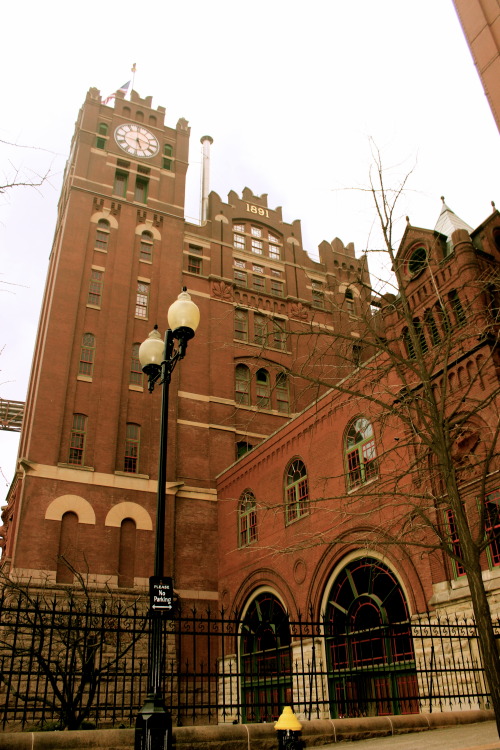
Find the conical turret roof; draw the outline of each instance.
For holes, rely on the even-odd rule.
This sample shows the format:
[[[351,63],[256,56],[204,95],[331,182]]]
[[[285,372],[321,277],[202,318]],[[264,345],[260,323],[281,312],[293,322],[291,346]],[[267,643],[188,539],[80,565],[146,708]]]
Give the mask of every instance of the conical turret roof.
[[[464,229],[471,234],[473,228],[455,214],[446,204],[444,197],[441,197],[442,203],[442,208],[434,229],[449,238],[453,232],[458,229]]]

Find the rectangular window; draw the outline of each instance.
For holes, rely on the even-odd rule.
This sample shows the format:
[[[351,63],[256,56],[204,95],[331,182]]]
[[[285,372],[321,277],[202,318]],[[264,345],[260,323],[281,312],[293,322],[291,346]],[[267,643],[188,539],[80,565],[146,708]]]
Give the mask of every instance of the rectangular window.
[[[252,280],[252,285],[253,289],[259,292],[265,292],[265,279],[263,276],[259,276],[253,275]]]
[[[86,433],[86,429],[87,417],[82,414],[74,414],[70,438],[70,445],[68,461],[69,464],[78,465],[83,465]]]
[[[172,163],[173,147],[169,144],[165,144],[164,146],[162,166],[164,170],[171,171],[172,169]]]
[[[324,307],[324,297],[323,293],[313,289],[312,292],[312,306],[318,309],[323,309]]]
[[[118,196],[125,198],[127,191],[128,173],[116,169],[115,175],[113,193]]]
[[[498,538],[500,534],[500,490],[496,490],[487,495],[485,501],[485,532],[488,539],[490,539],[489,553],[491,558],[491,563],[494,567],[500,565],[500,538]]]
[[[126,433],[124,463],[124,471],[128,473],[137,473],[138,471],[139,450],[140,444],[140,429],[139,425],[133,424],[127,424]]]
[[[235,311],[234,322],[234,338],[241,341],[248,341],[248,311],[237,308]]]
[[[234,281],[240,285],[245,286],[247,286],[247,274],[246,272],[235,269],[234,272]]]
[[[312,304],[314,308],[320,309],[324,309],[324,300],[323,285],[319,282],[312,281]]]
[[[97,228],[96,233],[95,248],[102,250],[107,250],[107,247],[109,235],[109,231],[103,231]]]
[[[251,228],[251,232],[252,236],[256,237],[260,237],[262,236],[262,232],[261,228],[253,226]]]
[[[140,282],[139,280],[137,287],[135,313],[135,317],[147,319],[148,315],[149,294],[150,286],[148,283]]]
[[[267,317],[263,315],[255,313],[253,318],[254,322],[254,343],[255,343],[261,346],[265,346],[267,342]]]
[[[143,374],[142,369],[139,358],[139,350],[140,344],[134,343],[132,346],[131,364],[129,378],[129,383],[132,385],[143,386]]]
[[[106,145],[106,139],[101,137],[97,137],[96,140],[96,148],[101,149],[105,149]]]
[[[243,269],[246,268],[246,262],[243,260],[235,258],[234,261],[234,267]]]
[[[259,255],[263,255],[263,243],[261,240],[255,239],[252,238],[251,243],[251,248],[252,252]]]
[[[285,320],[273,320],[272,341],[272,346],[275,348],[283,351],[286,350],[286,339]]]
[[[277,296],[283,297],[284,295],[284,286],[282,282],[272,279],[271,280],[270,285],[271,293]]]
[[[279,412],[284,413],[289,413],[289,394],[288,379],[286,373],[278,373],[276,380],[276,390],[277,408]]]
[[[245,232],[245,225],[243,224],[233,224],[233,231],[243,233]]]
[[[189,252],[192,253],[202,254],[203,252],[203,248],[200,246],[195,245],[193,244],[189,244]]]
[[[462,552],[453,512],[450,508],[445,513],[448,526],[449,541],[453,551],[458,557],[462,558]],[[456,560],[452,560],[456,577],[460,577],[466,574],[462,565]]]
[[[270,244],[269,247],[269,257],[276,260],[280,260],[281,258],[280,247]]]
[[[136,179],[135,188],[134,200],[141,203],[147,203],[148,190],[148,186],[149,182],[146,178],[138,176]]]
[[[234,234],[233,243],[235,248],[240,249],[245,249],[245,237],[237,234]]]
[[[91,276],[87,301],[87,304],[99,307],[101,306],[104,272],[96,269],[91,269]]]
[[[140,260],[152,261],[153,242],[148,239],[149,238],[144,238],[144,232],[141,238],[140,243],[139,254]]]
[[[92,377],[95,351],[95,336],[90,333],[84,333],[82,340],[82,344],[80,354],[79,368],[78,370],[79,374]]]
[[[188,272],[195,274],[200,275],[202,270],[202,258],[196,257],[190,255],[188,258]]]

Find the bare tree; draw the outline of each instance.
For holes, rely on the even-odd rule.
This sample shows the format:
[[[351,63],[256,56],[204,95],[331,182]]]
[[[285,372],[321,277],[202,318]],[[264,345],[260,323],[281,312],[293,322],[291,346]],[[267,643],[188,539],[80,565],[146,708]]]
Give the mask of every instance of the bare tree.
[[[0,604],[2,615],[0,630],[0,653],[3,667],[0,673],[0,681],[4,686],[4,697],[10,695],[18,702],[25,703],[28,715],[30,706],[40,716],[57,717],[57,728],[62,729],[79,729],[89,718],[96,702],[100,685],[112,678],[119,663],[142,637],[147,618],[142,618],[143,628],[129,628],[138,602],[125,603],[109,591],[96,593],[87,584],[85,578],[67,563],[75,577],[74,585],[63,587],[42,587],[27,583],[19,583],[3,574],[0,583],[2,589]]]
[[[473,247],[469,233],[460,227],[448,239],[437,231],[428,231],[423,245],[422,231],[407,226],[399,251],[395,250],[394,231],[396,209],[406,187],[408,176],[394,189],[386,188],[380,155],[375,151],[375,163],[369,186],[384,240],[383,252],[390,263],[392,277],[377,280],[385,285],[382,295],[378,284],[360,277],[352,282],[361,292],[356,312],[359,334],[355,339],[341,326],[329,331],[306,322],[288,335],[308,337],[310,355],[289,367],[288,376],[323,392],[332,388],[331,403],[333,410],[354,403],[366,419],[357,426],[359,432],[369,424],[377,436],[377,455],[368,440],[366,456],[356,451],[335,476],[326,470],[316,487],[312,511],[328,518],[309,535],[294,531],[293,542],[273,551],[285,552],[348,541],[365,548],[399,548],[415,559],[431,555],[453,578],[453,570],[467,577],[471,604],[478,630],[481,653],[500,735],[500,663],[483,572],[492,549],[500,551],[500,495],[493,491],[498,465],[500,421],[498,399],[500,394],[499,323],[500,276],[498,263],[485,247]],[[450,265],[460,256],[460,284],[453,285]],[[331,314],[346,314],[339,302]],[[347,369],[350,373],[340,378],[335,375]],[[268,507],[276,511],[276,504],[270,501]]]

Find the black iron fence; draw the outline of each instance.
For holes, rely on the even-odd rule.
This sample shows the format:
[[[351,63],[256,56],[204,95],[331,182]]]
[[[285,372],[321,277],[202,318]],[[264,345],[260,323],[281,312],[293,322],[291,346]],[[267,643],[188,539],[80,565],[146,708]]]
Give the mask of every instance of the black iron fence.
[[[259,622],[227,617],[224,612],[184,611],[180,606],[171,620],[164,620],[164,696],[175,725],[276,720],[287,703],[304,719],[462,710],[489,707],[489,694],[478,649],[476,628],[472,620],[441,618],[431,614],[417,616],[408,622],[370,627],[351,633],[336,628],[334,623],[305,617],[274,623],[265,619]],[[0,598],[0,690],[1,720],[3,729],[84,726],[87,721],[96,726],[131,726],[146,696],[149,620],[143,603],[72,596],[64,600],[18,593]]]

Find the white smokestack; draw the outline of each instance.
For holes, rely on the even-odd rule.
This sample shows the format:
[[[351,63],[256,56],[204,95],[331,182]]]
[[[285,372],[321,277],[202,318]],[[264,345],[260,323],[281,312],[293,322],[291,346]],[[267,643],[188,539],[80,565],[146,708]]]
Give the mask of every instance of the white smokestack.
[[[202,223],[207,220],[208,208],[208,202],[210,175],[210,146],[213,142],[212,136],[206,135],[201,138],[202,150],[202,173],[201,196],[201,219]]]

